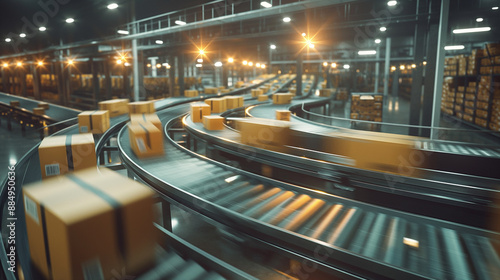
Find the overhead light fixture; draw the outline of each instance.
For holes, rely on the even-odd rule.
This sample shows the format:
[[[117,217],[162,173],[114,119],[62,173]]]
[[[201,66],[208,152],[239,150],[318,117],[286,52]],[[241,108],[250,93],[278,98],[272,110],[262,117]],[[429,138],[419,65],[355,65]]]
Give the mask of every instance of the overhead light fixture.
[[[466,47],[463,45],[453,45],[449,46],[445,46],[445,50],[462,50]]]
[[[120,65],[121,64],[124,62],[120,59],[119,59],[115,62]]]
[[[66,23],[73,23],[75,21],[74,18],[67,18],[66,21]]]
[[[245,60],[241,63],[244,65],[247,65],[248,63],[249,62]]]
[[[303,38],[304,37],[306,36],[306,33],[303,33],[301,34]]]
[[[214,67],[221,67],[222,66],[222,62],[218,61],[217,62],[216,61],[214,65],[216,66]]]
[[[129,31],[125,30],[118,30],[117,33],[124,35],[129,35]]]
[[[325,67],[329,66],[328,65],[328,62],[324,62],[323,65]]]
[[[253,66],[253,62],[248,62],[248,66]]]
[[[6,37],[5,42],[10,42],[13,40],[11,38],[7,38]]]
[[[270,48],[274,50],[275,48],[276,50],[276,45],[272,44],[271,43]]]
[[[162,40],[156,40],[155,43],[160,45],[164,43]]]
[[[425,60],[423,63],[424,67],[427,63]]]
[[[282,19],[284,20],[282,21],[287,23],[291,21],[291,18],[289,17],[285,17]]]
[[[272,7],[272,4],[268,3],[270,2],[263,1],[259,4],[265,8],[269,8]]]
[[[331,66],[332,68],[336,68],[337,66],[337,64],[336,63],[332,63]]]
[[[204,61],[202,60],[204,59],[201,58],[197,59],[198,64],[199,63],[202,63]]]
[[[186,22],[180,20],[176,20],[175,23],[175,24],[180,25],[186,25]]]
[[[486,32],[491,30],[491,27],[476,27],[478,28],[473,28],[457,29],[453,30],[453,33],[456,34],[475,33],[480,32]]]
[[[412,64],[411,66],[412,68],[416,68],[416,64]]]
[[[379,30],[382,32],[385,32],[387,29],[384,25],[382,28],[381,26]]]
[[[7,63],[3,63],[3,67],[8,67],[10,65]]]
[[[312,43],[311,42],[308,46],[310,47],[308,48],[315,48],[315,45]]]
[[[75,62],[71,59],[70,59],[67,61],[68,65],[73,65],[74,63]]]
[[[202,66],[202,64],[197,64],[195,65],[197,68],[201,68]]]
[[[405,70],[405,65],[400,65],[400,70]]]
[[[147,66],[147,67],[151,67],[152,65],[148,63]]]
[[[40,61],[36,64],[39,66],[43,66],[44,65],[43,61]]]
[[[200,55],[204,55],[205,53],[203,49],[200,49],[199,52]]]
[[[492,10],[498,10],[500,8],[498,6],[494,6],[493,8],[492,6]]]
[[[395,71],[396,70],[396,66],[391,66],[391,71]]]
[[[350,69],[350,65],[348,64],[346,64],[342,67],[345,69]]]
[[[46,31],[46,27],[42,26],[40,28],[39,26],[39,31],[43,32]]]
[[[112,4],[107,5],[107,8],[111,10],[118,8],[118,4],[114,3],[110,3]]]
[[[157,68],[161,68],[162,65],[161,64],[157,64],[156,66]]]
[[[229,58],[228,59],[228,63],[233,63],[234,61],[235,60],[231,57]]]
[[[381,42],[381,39],[375,39],[375,43],[378,44],[382,43]]]
[[[387,5],[391,7],[396,6],[398,2],[394,0],[390,0],[392,1],[388,1],[387,4]]]
[[[476,22],[483,22],[484,20],[485,19],[478,17],[480,18],[476,18]]]
[[[360,50],[359,52],[358,50],[358,55],[374,55],[376,54],[376,50]]]
[[[128,62],[127,62],[123,64],[125,65],[123,66],[129,67],[127,66],[131,66],[132,65]]]
[[[22,66],[22,62],[18,62],[15,64],[19,67]]]
[[[266,65],[265,64],[261,64],[261,68],[264,69],[266,68]]]
[[[256,63],[256,67],[258,67],[259,68],[261,64],[260,63]]]
[[[25,38],[26,36],[26,34],[25,33],[21,33],[19,36],[22,38]]]

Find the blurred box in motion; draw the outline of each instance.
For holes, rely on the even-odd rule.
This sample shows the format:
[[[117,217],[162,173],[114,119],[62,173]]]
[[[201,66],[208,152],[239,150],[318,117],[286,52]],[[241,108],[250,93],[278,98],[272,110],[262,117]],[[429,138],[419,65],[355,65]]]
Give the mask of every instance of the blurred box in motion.
[[[214,87],[205,87],[204,89],[204,93],[207,94],[217,94],[219,91],[219,89]]]
[[[20,107],[20,101],[10,101],[10,106],[15,107]]]
[[[140,158],[150,157],[162,155],[164,154],[163,143],[163,137],[162,130],[157,128],[158,127],[149,122],[137,122],[135,123],[131,123],[128,128],[129,133],[129,137],[131,148],[135,155]]]
[[[290,121],[291,116],[291,112],[288,110],[276,110],[276,120],[286,121]]]
[[[133,102],[128,104],[129,114],[155,113],[156,111],[154,106],[154,102],[150,101],[140,101],[138,102]]]
[[[212,114],[211,113],[210,109],[210,105],[202,103],[194,103],[196,104],[191,104],[191,118],[193,122],[202,122],[203,120],[203,116]]]
[[[33,110],[33,114],[36,115],[45,115],[45,109],[43,108],[34,108]]]
[[[289,93],[275,93],[277,94],[273,94],[273,104],[290,104],[293,97],[293,94]]]
[[[130,120],[131,124],[134,124],[143,122],[147,122],[151,123],[157,127],[161,132],[162,130],[162,124],[160,120],[156,114],[133,114],[130,116]]]
[[[220,91],[222,94],[231,92],[231,89],[221,89]]]
[[[110,128],[109,111],[105,110],[85,111],[78,115],[79,133],[89,133],[102,134]]]
[[[185,90],[184,93],[185,97],[197,97],[199,94],[200,93],[196,90]]]
[[[235,85],[235,88],[239,88],[243,87],[245,83],[243,82],[245,81],[237,81]]]
[[[156,238],[153,226],[153,193],[148,187],[112,171],[104,169],[89,169],[50,179],[23,187],[23,192],[27,232],[32,262],[47,279],[111,279],[115,276],[114,272],[122,273],[123,268],[130,275],[137,275],[154,263],[154,249]]]
[[[98,103],[99,107],[99,110],[107,110],[109,111],[109,115],[110,117],[114,117],[128,113],[128,106],[129,100],[127,99],[112,99],[114,100],[109,100],[100,102]]]
[[[210,130],[223,130],[224,128],[224,118],[219,116],[211,115],[207,115],[209,116],[203,116],[203,124],[205,129]]]
[[[248,118],[246,119],[241,119],[236,122],[236,128],[240,131],[241,139],[241,143],[252,146],[277,151],[285,151],[286,149],[283,145],[287,145],[291,138],[290,122],[274,120],[254,118]]]
[[[37,107],[40,108],[42,108],[46,110],[49,110],[50,107],[48,103],[44,102],[39,102]]]
[[[324,88],[326,89],[321,89],[320,92],[320,96],[323,97],[330,97],[332,93],[332,89],[328,89]]]
[[[212,98],[204,100],[206,101],[204,102],[209,105],[212,113],[222,113],[226,111],[226,99],[222,98]]]
[[[42,178],[43,179],[52,176],[64,174],[70,171],[74,171],[96,166],[96,160],[94,139],[91,133],[87,133],[85,134],[80,134],[48,137],[43,139],[38,149]]]
[[[258,101],[261,102],[268,101],[269,99],[268,95],[261,95],[259,96],[258,97]]]
[[[237,108],[245,106],[244,105],[244,100],[243,96],[227,96],[226,98],[225,96],[226,104],[226,109],[228,110]]]
[[[263,94],[263,91],[260,89],[252,89],[251,91],[252,97],[257,97]]]

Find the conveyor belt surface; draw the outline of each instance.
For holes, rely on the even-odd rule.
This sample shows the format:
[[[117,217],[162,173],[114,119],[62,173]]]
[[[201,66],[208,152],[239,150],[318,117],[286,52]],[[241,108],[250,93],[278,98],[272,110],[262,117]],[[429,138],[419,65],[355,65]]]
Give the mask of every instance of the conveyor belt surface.
[[[318,258],[318,250],[326,254],[322,261],[334,266],[342,267],[358,274],[375,275],[374,278],[385,277],[399,279],[417,278],[454,279],[496,279],[500,278],[499,239],[498,234],[446,222],[382,208],[266,179],[200,158],[195,158],[166,140],[165,147],[165,156],[143,160],[135,157],[130,148],[127,129],[123,129],[119,136],[120,149],[125,162],[142,178],[152,183],[161,192],[227,225],[239,228],[292,250],[297,250]],[[189,111],[186,104],[164,111],[159,117],[165,123]]]
[[[53,104],[50,104],[49,110],[45,110],[45,115],[49,116],[52,119],[57,122],[77,117],[77,116],[81,111]],[[4,93],[0,93],[0,102],[4,103],[10,107],[10,101],[19,101],[21,106],[20,107],[32,112],[34,108],[38,107],[39,101],[34,100],[17,96]]]

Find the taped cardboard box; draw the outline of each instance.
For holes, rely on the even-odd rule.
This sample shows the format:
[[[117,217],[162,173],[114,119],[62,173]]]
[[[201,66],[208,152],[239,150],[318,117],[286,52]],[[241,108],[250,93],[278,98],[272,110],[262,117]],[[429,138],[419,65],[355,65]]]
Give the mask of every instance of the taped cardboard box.
[[[251,91],[252,97],[257,97],[263,94],[263,90],[259,89],[252,89]]]
[[[113,271],[121,271],[125,269],[128,275],[137,275],[154,263],[154,249],[156,238],[153,226],[153,193],[148,187],[104,168],[99,170],[89,169],[49,179],[23,187],[23,192],[27,232],[32,262],[47,279],[72,279],[76,280],[91,279],[110,279],[114,276]]]
[[[291,112],[288,110],[276,110],[276,120],[286,121],[290,121],[291,116]]]
[[[132,150],[137,157],[142,158],[150,157],[159,156],[164,154],[163,138],[163,134],[161,130],[157,128],[154,124],[147,122],[140,122],[136,123],[131,123],[128,128],[130,145]]]
[[[96,167],[96,160],[94,139],[91,133],[84,134],[80,134],[59,136],[48,137],[43,140],[38,148],[42,179],[52,176],[60,175],[72,171],[80,170],[92,167]]]
[[[184,93],[185,97],[197,97],[199,94],[200,93],[196,90],[185,90]]]
[[[154,125],[161,131],[163,130],[162,124],[159,118],[156,114],[132,114],[130,118],[130,120],[131,124],[142,123],[142,122],[151,123]]]
[[[211,115],[207,115],[209,116],[203,116],[203,124],[205,129],[210,130],[223,130],[224,128],[224,118],[219,116]]]
[[[203,120],[203,116],[210,115],[211,113],[210,109],[210,105],[203,103],[194,103],[196,104],[191,104],[191,117],[192,121],[196,123],[196,122],[201,123]]]
[[[49,110],[50,107],[48,103],[44,102],[39,102],[37,107],[40,108],[42,108],[46,110]]]
[[[128,106],[129,100],[127,99],[112,99],[114,100],[109,100],[100,102],[98,103],[99,107],[99,110],[107,110],[109,111],[109,115],[110,117],[114,117],[128,113]]]
[[[273,94],[273,104],[290,104],[293,97],[294,96],[290,93],[275,93],[277,94]]]
[[[241,139],[241,143],[252,146],[271,150],[283,152],[286,150],[285,145],[288,145],[291,138],[290,122],[256,118],[240,119],[236,123],[236,128],[240,131]]]
[[[332,89],[321,89],[320,92],[320,96],[323,97],[330,97],[332,93]]]
[[[204,93],[207,94],[217,94],[219,91],[219,89],[214,87],[205,87],[204,89]]]
[[[34,115],[45,115],[45,109],[43,108],[34,108],[33,111]]]
[[[148,114],[157,112],[156,111],[154,106],[154,102],[150,101],[140,101],[138,102],[133,102],[128,104],[129,115],[130,114],[139,114],[146,113]]]
[[[258,101],[261,102],[268,101],[269,99],[270,98],[266,95],[262,95],[258,96]]]
[[[226,108],[227,110],[242,107],[244,106],[244,98],[241,96],[227,96],[226,98],[225,96],[226,104]]]
[[[20,101],[10,101],[10,106],[15,107],[20,107]]]
[[[209,105],[211,110],[211,113],[222,113],[226,111],[226,100],[223,98],[211,98],[205,100],[205,103]]]
[[[78,115],[79,131],[81,133],[88,133],[101,134],[108,130],[110,127],[109,112],[102,110],[97,110],[95,111],[84,111]]]

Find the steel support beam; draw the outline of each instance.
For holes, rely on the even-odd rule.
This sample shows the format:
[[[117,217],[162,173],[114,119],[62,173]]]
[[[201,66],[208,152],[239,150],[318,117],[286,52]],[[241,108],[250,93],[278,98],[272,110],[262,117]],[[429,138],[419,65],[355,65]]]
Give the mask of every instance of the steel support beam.
[[[111,67],[109,60],[110,59],[105,59],[103,62],[104,66],[105,78],[105,83],[106,99],[109,100],[112,98],[112,86]]]
[[[179,92],[179,96],[184,96],[185,85],[184,80],[185,72],[184,65],[185,58],[183,53],[182,53],[178,55],[178,61],[177,65],[178,69],[178,78]]]
[[[96,64],[93,57],[91,57],[90,60],[90,65],[92,77],[92,81],[93,97],[95,103],[94,106],[97,106],[97,103],[101,101],[100,98],[100,87],[98,74],[98,70]]]
[[[172,55],[170,55],[168,61],[169,59],[169,65],[170,63],[171,67],[169,70],[169,91],[170,97],[172,97],[174,96],[175,84],[175,70],[176,72],[175,63],[175,57]],[[153,68],[153,65],[152,66]]]
[[[297,96],[301,96],[302,94],[302,75],[303,69],[303,56],[302,52],[300,53],[299,53],[297,57],[296,72],[297,76],[296,77],[296,94]]]
[[[33,65],[31,66],[33,78],[33,89],[34,99],[39,100],[41,100],[41,89],[40,76],[40,72],[39,68],[35,65]]]
[[[378,45],[376,49],[376,60],[377,62],[375,64],[375,76],[374,89],[374,93],[378,93],[379,84],[380,68],[380,61],[379,63],[380,57],[380,45]]]
[[[386,53],[385,58],[384,75],[384,107],[386,107],[385,105],[388,104],[387,101],[389,89],[389,79],[390,71],[391,51],[391,38],[387,38],[386,41]]]

